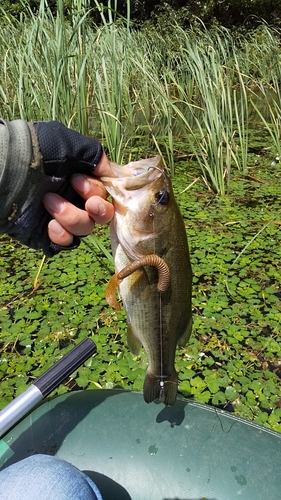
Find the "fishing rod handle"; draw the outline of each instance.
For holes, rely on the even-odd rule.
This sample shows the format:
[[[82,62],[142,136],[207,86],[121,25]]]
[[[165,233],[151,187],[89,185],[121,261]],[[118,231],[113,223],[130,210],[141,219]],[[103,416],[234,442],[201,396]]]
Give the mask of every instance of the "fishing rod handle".
[[[45,398],[47,396],[58,386],[72,373],[87,360],[90,356],[96,352],[96,345],[90,338],[86,338],[65,355],[36,380],[33,383],[40,391]]]
[[[91,339],[87,338],[82,341],[58,361],[42,375],[34,381],[32,385],[8,404],[5,408],[0,411],[0,438],[9,430],[22,418],[38,404],[42,399],[48,395],[68,377],[72,373],[89,358],[92,354],[96,352],[96,345]]]

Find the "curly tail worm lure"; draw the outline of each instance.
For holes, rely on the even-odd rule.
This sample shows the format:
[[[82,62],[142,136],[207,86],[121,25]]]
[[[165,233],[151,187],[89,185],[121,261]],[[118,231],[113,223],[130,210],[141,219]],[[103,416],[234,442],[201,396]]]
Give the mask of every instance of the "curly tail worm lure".
[[[106,293],[106,299],[109,305],[110,305],[115,309],[120,310],[120,305],[115,296],[115,291],[119,284],[127,277],[137,270],[145,266],[153,266],[157,268],[158,272],[158,279],[157,290],[162,293],[167,290],[170,282],[170,271],[168,266],[162,258],[155,254],[151,254],[143,257],[135,261],[134,261],[117,273],[114,274],[110,280],[107,286]]]

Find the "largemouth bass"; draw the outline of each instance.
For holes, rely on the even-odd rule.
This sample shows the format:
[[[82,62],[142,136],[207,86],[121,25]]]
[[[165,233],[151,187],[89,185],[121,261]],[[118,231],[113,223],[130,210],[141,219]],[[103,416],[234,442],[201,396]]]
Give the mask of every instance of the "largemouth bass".
[[[122,281],[123,276],[116,280],[127,316],[128,330],[128,345],[133,354],[138,355],[142,345],[147,355],[148,365],[143,390],[144,400],[148,403],[160,398],[166,405],[174,405],[177,395],[178,379],[174,364],[176,345],[184,346],[190,337],[192,323],[191,300],[192,276],[187,239],[184,223],[173,193],[171,181],[163,167],[161,157],[158,157],[132,162],[125,166],[121,166],[112,163],[112,169],[116,177],[101,177],[103,184],[112,197],[115,210],[115,215],[111,225],[111,241],[116,271],[115,277],[127,266],[147,256],[153,260],[153,256],[158,256],[158,265],[141,260],[142,268],[136,270]],[[157,268],[165,265],[170,273],[163,291],[158,290],[159,281]]]

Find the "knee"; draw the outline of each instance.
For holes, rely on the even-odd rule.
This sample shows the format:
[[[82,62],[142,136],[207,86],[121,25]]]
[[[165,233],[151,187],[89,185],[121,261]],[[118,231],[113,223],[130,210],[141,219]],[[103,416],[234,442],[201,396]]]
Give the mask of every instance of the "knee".
[[[71,464],[56,457],[38,454],[32,456],[12,465],[0,473],[0,498],[4,500],[10,498],[20,498],[24,500],[36,500],[40,499],[57,500],[57,499],[64,500],[102,500],[101,495],[96,485],[83,473]]]

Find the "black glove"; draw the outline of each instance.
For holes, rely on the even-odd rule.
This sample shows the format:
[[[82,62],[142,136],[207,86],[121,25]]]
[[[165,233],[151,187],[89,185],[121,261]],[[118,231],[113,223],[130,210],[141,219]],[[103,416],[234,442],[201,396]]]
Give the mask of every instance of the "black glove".
[[[79,237],[74,237],[73,244],[67,247],[62,247],[51,242],[48,236],[47,229],[48,223],[52,218],[42,203],[43,196],[48,192],[55,192],[80,208],[84,208],[85,201],[74,191],[69,181],[72,174],[77,173],[91,174],[101,159],[103,152],[101,144],[97,141],[86,137],[74,131],[55,121],[49,122],[35,122],[29,125],[32,139],[33,159],[35,163],[41,162],[42,168],[40,179],[36,178],[36,186],[31,178],[28,186],[25,182],[24,188],[29,195],[33,190],[33,199],[23,211],[10,218],[11,224],[4,231],[13,238],[34,249],[42,249],[47,256],[52,256],[62,250],[67,250],[78,247],[80,241]],[[3,189],[0,181],[0,194]],[[22,175],[19,167],[19,177]]]

